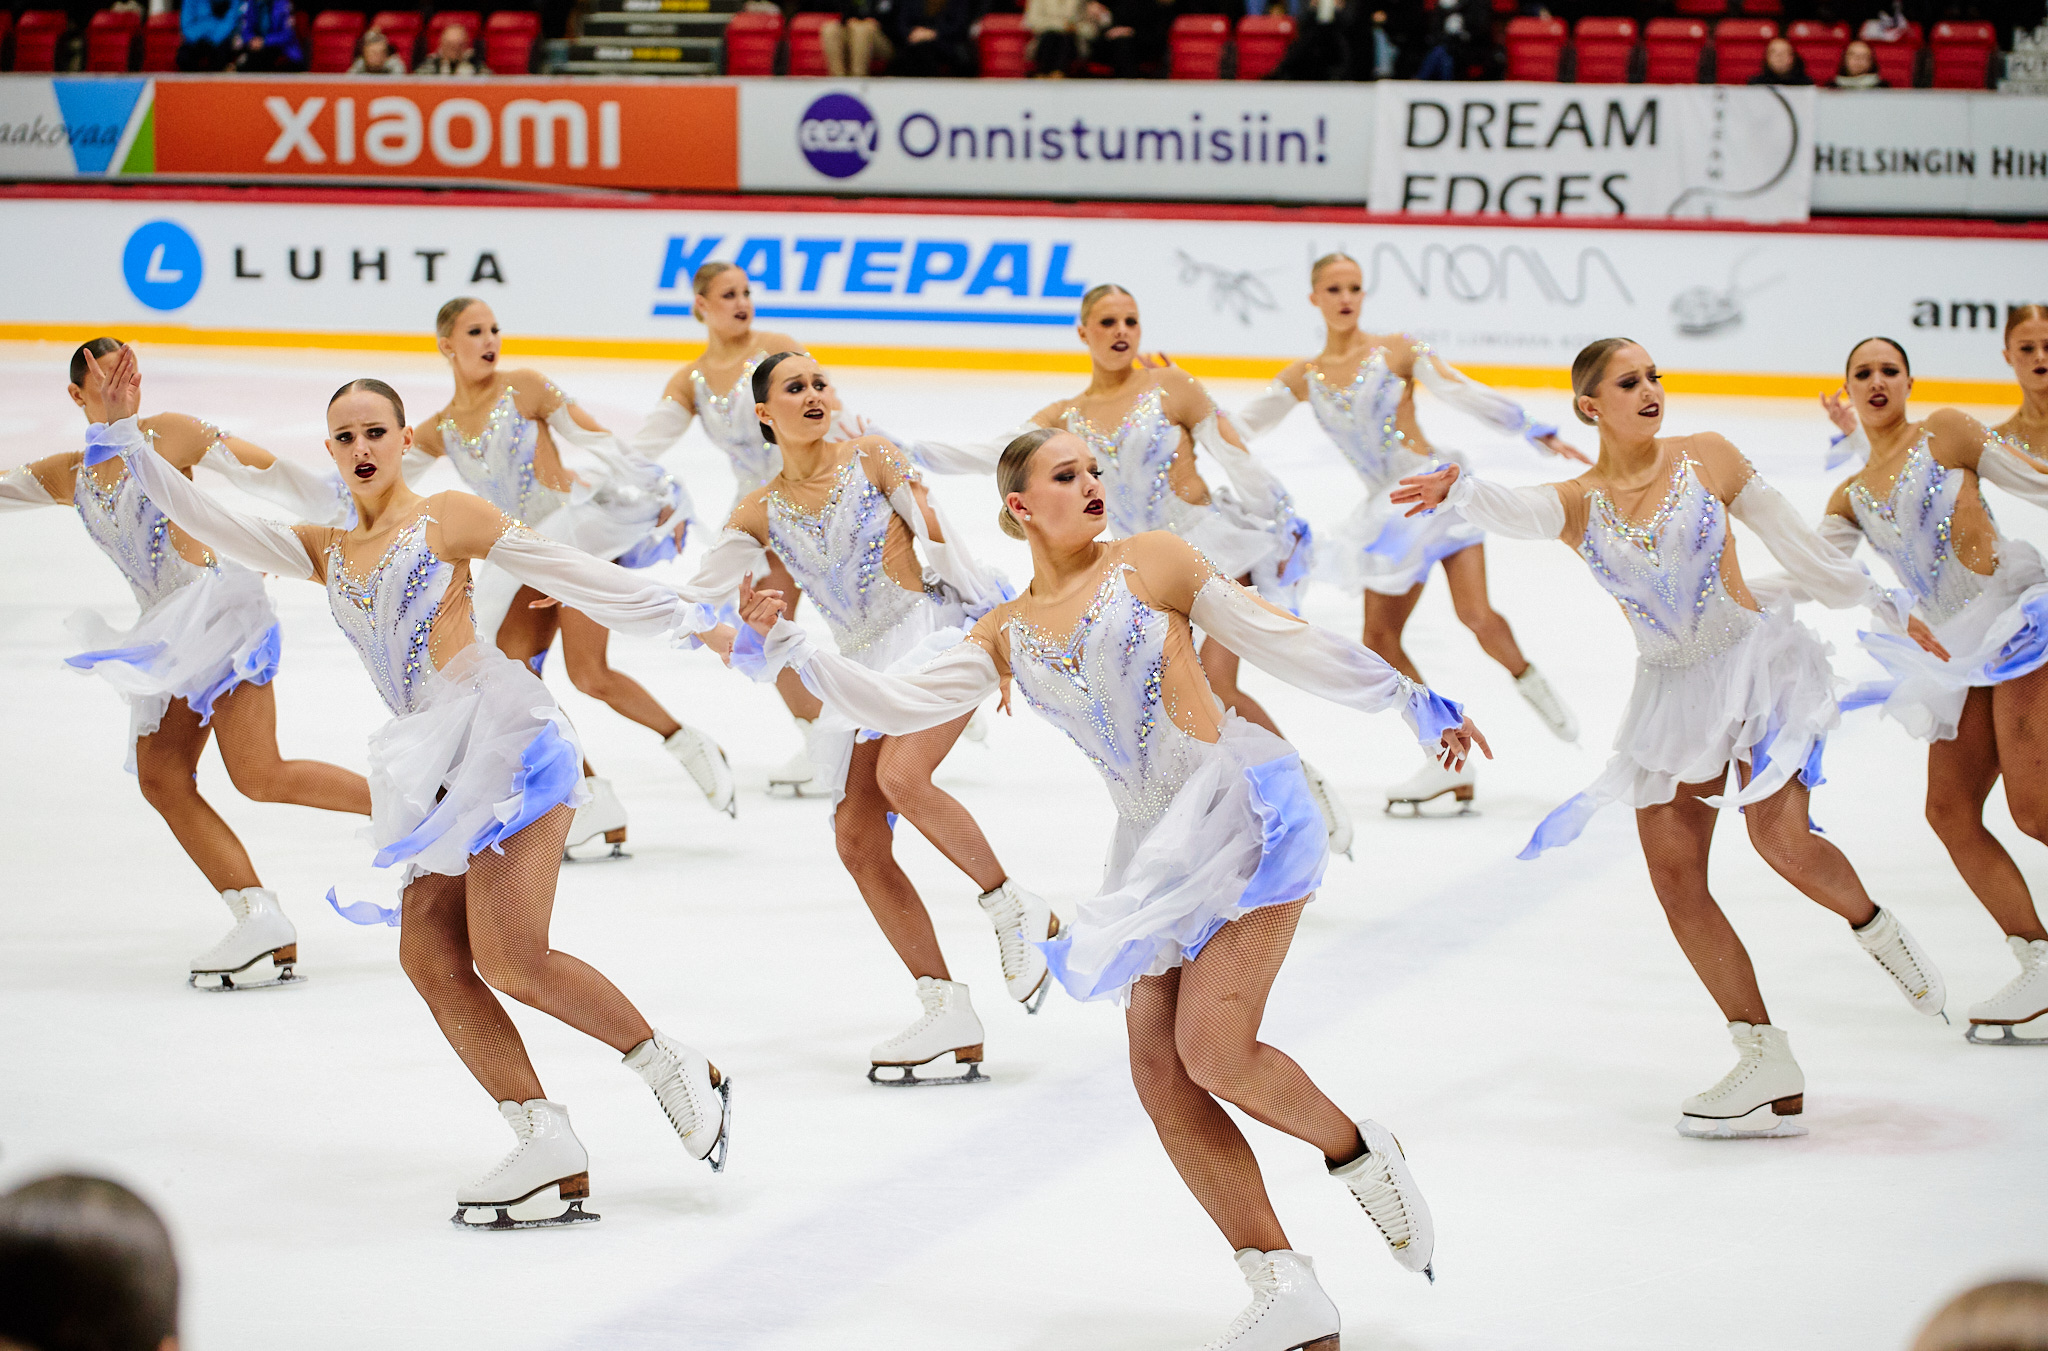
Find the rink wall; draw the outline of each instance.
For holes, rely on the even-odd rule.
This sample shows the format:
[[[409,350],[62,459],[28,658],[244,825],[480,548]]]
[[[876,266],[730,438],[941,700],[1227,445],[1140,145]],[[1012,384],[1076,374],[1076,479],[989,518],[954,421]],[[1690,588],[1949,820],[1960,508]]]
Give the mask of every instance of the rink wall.
[[[795,334],[831,363],[1084,371],[1073,327],[1082,291],[1104,280],[1123,284],[1144,306],[1145,342],[1201,374],[1262,379],[1320,344],[1321,328],[1305,297],[1309,261],[1333,249],[1352,253],[1366,270],[1374,329],[1403,329],[1436,343],[1483,380],[1512,385],[1563,385],[1571,357],[1587,340],[1619,332],[1646,342],[1680,390],[1810,395],[1839,381],[1839,360],[1857,337],[1886,332],[1909,347],[1923,397],[2004,401],[2012,388],[1999,351],[2007,306],[2048,300],[2048,226],[1869,221],[1783,226],[1529,222],[1482,225],[1332,209],[716,197],[689,198],[45,186],[0,191],[0,339],[74,342],[101,330],[147,342],[432,351],[431,316],[451,295],[479,294],[498,310],[512,355],[681,359],[700,351],[703,331],[690,316],[690,275],[707,259],[735,260],[753,277],[760,324]]]

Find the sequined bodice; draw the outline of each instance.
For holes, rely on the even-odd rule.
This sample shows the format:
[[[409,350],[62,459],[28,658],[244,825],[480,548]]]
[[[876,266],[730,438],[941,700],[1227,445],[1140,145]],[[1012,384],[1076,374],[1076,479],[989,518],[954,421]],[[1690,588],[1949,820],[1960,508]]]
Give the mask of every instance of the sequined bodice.
[[[1162,691],[1170,617],[1138,600],[1125,581],[1125,564],[1111,565],[1071,635],[1061,640],[1012,613],[1006,624],[1010,666],[1025,701],[1066,734],[1100,772],[1120,816],[1142,828],[1159,819],[1199,763],[1202,744],[1174,723]]]
[[[359,578],[349,572],[338,541],[330,544],[326,556],[326,582],[331,612],[360,657],[384,701],[396,716],[413,711],[425,678],[435,670],[430,650],[434,622],[442,604],[453,568],[434,554],[425,536],[431,517],[423,514],[403,527],[368,576]]]
[[[776,490],[766,496],[769,545],[824,616],[843,655],[855,655],[927,602],[924,592],[910,592],[887,574],[884,564],[885,543],[894,513],[887,499],[870,480],[857,454],[841,466],[825,504],[813,513]]]
[[[508,385],[494,405],[482,432],[474,438],[463,435],[452,416],[440,421],[444,452],[464,482],[477,494],[523,525],[536,526],[568,501],[567,494],[544,485],[538,478],[535,462],[539,423],[519,414],[513,389]]]
[[[1629,618],[1641,658],[1654,666],[1686,666],[1729,649],[1760,622],[1760,615],[1738,603],[1726,588],[1721,569],[1728,536],[1725,507],[1703,484],[1693,463],[1681,455],[1673,469],[1664,501],[1648,522],[1639,524],[1622,517],[1603,490],[1589,494],[1587,525],[1578,551]]]
[[[1880,499],[1859,479],[1850,485],[1848,497],[1858,523],[1870,545],[1886,559],[1927,618],[1938,625],[1954,617],[1982,592],[1988,579],[1965,566],[1957,556],[1953,537],[1954,515],[1968,476],[1960,469],[1944,469],[1933,457],[1925,435],[1908,454],[1889,495]]]
[[[1119,538],[1152,530],[1173,529],[1184,503],[1169,484],[1169,475],[1183,432],[1163,412],[1164,388],[1155,386],[1142,395],[1112,433],[1104,433],[1077,410],[1070,408],[1064,418],[1066,429],[1084,439],[1096,455],[1111,528]]]
[[[1361,363],[1351,383],[1340,386],[1328,380],[1311,366],[1306,383],[1309,403],[1320,426],[1373,493],[1390,487],[1403,476],[1430,471],[1438,462],[1432,454],[1426,462],[1409,447],[1395,422],[1407,383],[1388,369],[1385,351],[1375,350]]]
[[[733,386],[723,395],[714,393],[700,370],[691,370],[690,375],[696,412],[708,436],[729,458],[743,494],[765,485],[783,470],[780,449],[764,440],[756,412],[752,389],[752,376],[762,357],[757,355],[746,362]]]
[[[173,543],[171,522],[144,494],[126,468],[111,489],[101,487],[88,467],[81,466],[76,473],[73,502],[90,537],[123,573],[145,611],[197,578],[205,569],[181,556]]]

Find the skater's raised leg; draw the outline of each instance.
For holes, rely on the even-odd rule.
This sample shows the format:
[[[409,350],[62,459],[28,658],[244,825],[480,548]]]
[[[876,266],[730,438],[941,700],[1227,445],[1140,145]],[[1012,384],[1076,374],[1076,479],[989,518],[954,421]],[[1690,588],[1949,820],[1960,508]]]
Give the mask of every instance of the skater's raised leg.
[[[1485,565],[1484,545],[1473,545],[1441,560],[1457,618],[1472,632],[1484,651],[1512,675],[1519,693],[1553,734],[1563,741],[1576,741],[1579,732],[1577,720],[1537,667],[1524,656],[1506,619],[1490,603]]]
[[[1996,730],[1994,704],[2008,686],[1970,689],[1958,720],[1958,736],[1929,745],[1926,817],[1966,884],[2006,935],[2017,935],[2032,940],[2046,938],[2027,884],[2017,864],[1984,822],[1984,805],[2002,773],[2000,740]],[[2032,823],[2048,839],[2048,799],[2048,785],[2037,795],[2031,785],[2007,786],[2008,807],[2024,831]],[[2045,671],[2021,679],[2030,680],[2048,675]]]
[[[371,812],[369,788],[365,776],[318,760],[283,759],[277,746],[275,686],[244,683],[219,699],[214,705],[212,721],[219,753],[238,792],[253,801],[285,803],[366,816]]]
[[[843,800],[837,806],[834,819],[837,852],[889,944],[913,977],[951,979],[925,904],[893,855],[893,835],[888,817],[894,806],[878,782],[877,770],[885,739],[858,743],[852,751]]]

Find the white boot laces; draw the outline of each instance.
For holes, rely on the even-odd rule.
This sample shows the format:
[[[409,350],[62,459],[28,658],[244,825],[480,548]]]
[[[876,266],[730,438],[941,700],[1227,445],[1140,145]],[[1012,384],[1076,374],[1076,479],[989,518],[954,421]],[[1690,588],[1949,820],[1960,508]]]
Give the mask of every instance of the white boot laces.
[[[888,1041],[884,1046],[894,1046],[906,1043],[923,1032],[942,1012],[946,997],[946,988],[935,980],[930,986],[920,989],[919,994],[925,1013],[907,1029]]]
[[[2028,942],[2025,947],[2020,947],[2016,953],[2021,971],[1987,1002],[1995,1005],[2006,998],[2016,995],[2022,987],[2035,978],[2044,968],[2048,968],[2048,946]]]
[[[1261,1321],[1277,1298],[1279,1290],[1279,1276],[1274,1263],[1269,1256],[1245,1278],[1252,1292],[1252,1299],[1220,1337],[1206,1345],[1205,1351],[1230,1351],[1234,1344]]]
[[[1728,1096],[1741,1086],[1761,1066],[1764,1055],[1764,1039],[1759,1031],[1736,1039],[1739,1058],[1737,1063],[1718,1084],[1700,1097],[1712,1101]]]
[[[535,1131],[532,1111],[523,1109],[517,1119],[507,1118],[515,1134],[516,1140],[515,1146],[490,1170],[477,1180],[478,1187],[508,1170],[521,1156],[526,1146],[534,1138]]]
[[[1397,1250],[1404,1248],[1413,1238],[1413,1219],[1398,1188],[1394,1183],[1391,1168],[1378,1156],[1374,1154],[1372,1166],[1346,1180],[1361,1205],[1391,1247]]]
[[[1882,918],[1889,920],[1883,940],[1866,950],[1891,977],[1916,1000],[1927,994],[1932,983],[1918,965],[1904,940],[1903,930],[1887,910]]]
[[[660,1057],[660,1073],[651,1085],[666,1115],[680,1135],[690,1135],[699,1128],[701,1121],[694,1090],[682,1064],[657,1041],[657,1051]]]
[[[1026,939],[1022,931],[1025,916],[1023,902],[1013,889],[999,890],[999,898],[988,913],[999,940],[1001,968],[1006,979],[1015,979],[1024,971],[1026,964]]]

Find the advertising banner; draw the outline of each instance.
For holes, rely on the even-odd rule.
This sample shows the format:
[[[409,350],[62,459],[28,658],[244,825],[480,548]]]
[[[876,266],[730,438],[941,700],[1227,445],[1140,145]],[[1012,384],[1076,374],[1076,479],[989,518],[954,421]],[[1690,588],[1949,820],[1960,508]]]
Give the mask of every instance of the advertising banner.
[[[1384,81],[1378,83],[1371,202],[1376,210],[1402,213],[1543,216],[1722,218],[1764,222],[1802,221],[1808,217],[1813,89]]]
[[[884,80],[856,83],[778,79],[742,83],[742,183],[750,190],[1120,198],[1190,198],[1303,202],[1358,202],[1365,195],[1372,141],[1369,85],[1159,81],[1090,82],[1084,87],[1058,81]]]
[[[29,179],[60,179],[149,170],[138,166],[135,140],[146,119],[152,80],[123,78],[57,79],[15,76],[0,79],[0,176]]]
[[[0,336],[69,339],[84,328],[367,347],[427,346],[435,308],[459,293],[489,298],[518,349],[673,356],[703,341],[690,312],[692,273],[708,259],[733,260],[752,276],[759,321],[847,361],[999,367],[1084,364],[1074,328],[1084,288],[1114,280],[1141,301],[1146,345],[1216,373],[1262,376],[1318,347],[1322,331],[1307,298],[1310,260],[1339,249],[1360,261],[1369,289],[1367,324],[1426,337],[1474,368],[1561,371],[1587,340],[1622,333],[1647,343],[1669,372],[1771,376],[1835,372],[1850,340],[1879,331],[1908,342],[1922,379],[2009,381],[1999,350],[2007,306],[2048,300],[2048,239],[1577,227],[1464,226],[981,215],[322,205],[13,198],[0,200]]]
[[[1814,151],[1813,205],[1816,211],[1996,215],[2048,213],[2048,100],[2001,94],[1928,90],[1869,90],[1822,98]]]

